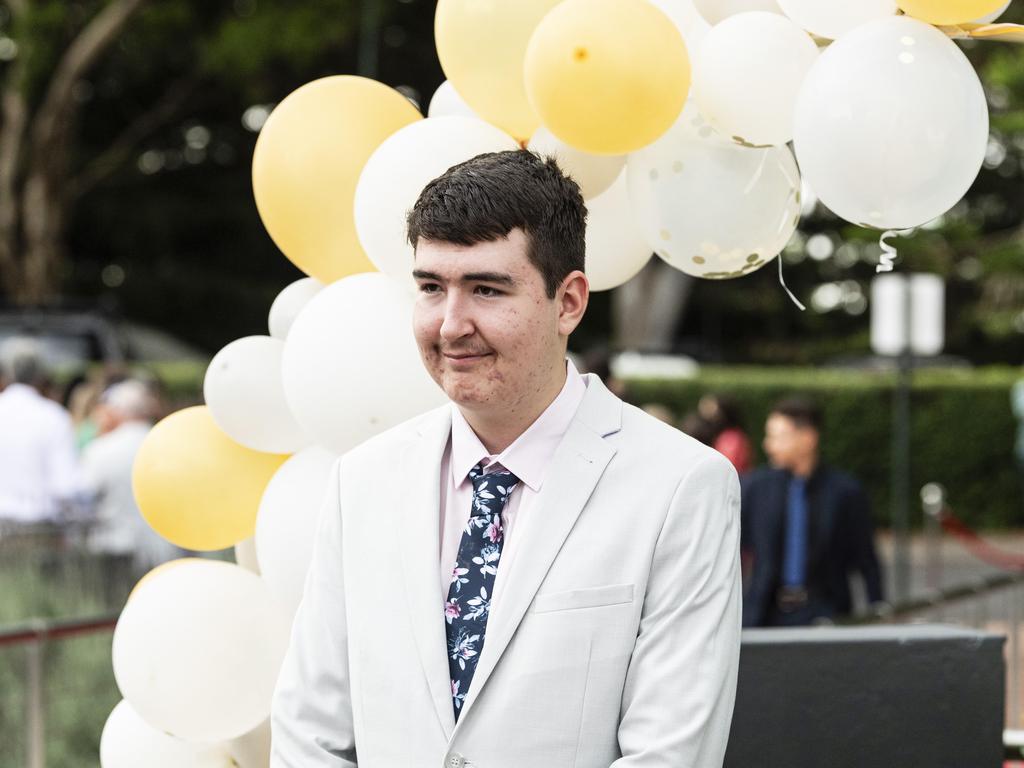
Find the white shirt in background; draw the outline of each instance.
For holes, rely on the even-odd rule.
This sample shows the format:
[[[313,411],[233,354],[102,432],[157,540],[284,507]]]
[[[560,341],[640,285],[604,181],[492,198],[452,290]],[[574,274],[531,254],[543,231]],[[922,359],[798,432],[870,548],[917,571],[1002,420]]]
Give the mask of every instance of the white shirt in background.
[[[88,537],[88,548],[95,553],[133,555],[137,566],[147,568],[179,556],[181,551],[158,535],[143,518],[135,501],[132,486],[132,469],[136,455],[152,427],[147,421],[136,420],[126,422],[111,431],[92,440],[84,449],[81,461],[86,491],[95,501],[96,522]]]
[[[62,406],[44,397],[33,387],[22,384],[10,384],[0,394],[0,521],[31,523],[55,520],[64,505],[70,503],[79,493],[81,485],[74,440],[74,432],[70,416]]]

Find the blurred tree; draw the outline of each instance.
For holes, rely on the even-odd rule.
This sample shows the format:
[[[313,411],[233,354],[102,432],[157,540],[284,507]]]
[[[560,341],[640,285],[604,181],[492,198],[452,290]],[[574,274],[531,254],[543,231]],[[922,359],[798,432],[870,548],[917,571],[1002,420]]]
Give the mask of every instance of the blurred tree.
[[[431,0],[302,0],[234,0],[209,3],[199,0],[150,0],[89,78],[77,150],[82,166],[92,165],[102,176],[75,204],[67,238],[70,254],[59,277],[65,298],[114,308],[131,319],[166,328],[212,351],[236,337],[266,332],[266,315],[275,293],[301,275],[281,254],[264,231],[253,202],[250,177],[252,150],[263,122],[275,104],[305,82],[327,75],[361,73],[401,89],[415,99],[430,94],[443,79],[433,46]],[[179,89],[187,95],[176,109],[147,124],[145,116]],[[114,143],[110,138],[141,122],[142,129]]]
[[[424,105],[443,78],[433,45],[433,0],[0,0],[0,293],[18,302],[73,300],[113,307],[132,319],[164,327],[212,350],[241,335],[265,332],[265,314],[276,292],[301,274],[276,250],[260,223],[251,194],[250,159],[260,126],[274,104],[306,81],[325,75],[361,72],[401,89]],[[672,348],[709,360],[802,363],[868,353],[867,296],[878,255],[878,233],[847,225],[820,206],[808,212],[784,256],[785,280],[809,308],[800,313],[779,285],[775,264],[743,279],[720,282],[682,279],[655,266],[615,297],[597,295],[576,340],[576,348],[614,336],[633,345]],[[901,270],[936,270],[947,278],[947,350],[978,362],[1019,362],[1024,351],[1024,46],[987,42],[961,42],[985,83],[992,113],[992,139],[985,167],[963,203],[936,225],[899,240]],[[1024,22],[1023,7],[1005,19]]]
[[[10,34],[4,38],[3,58],[7,60],[0,95],[3,122],[0,131],[0,273],[13,300],[23,303],[38,302],[55,293],[54,274],[62,256],[67,207],[76,193],[67,183],[70,157],[79,109],[74,89],[113,44],[124,27],[142,5],[144,0],[113,0],[81,23],[81,5],[25,0],[11,0],[3,6]]]
[[[371,54],[392,31],[385,26],[393,15],[383,0],[239,0],[211,3],[195,0],[9,0],[0,6],[0,277],[6,298],[20,304],[54,301],[72,281],[81,253],[67,261],[69,246],[92,227],[82,214],[97,215],[110,201],[110,190],[131,185],[133,199],[120,198],[121,219],[106,244],[91,245],[116,254],[123,227],[145,226],[147,205],[135,195],[155,193],[154,199],[165,205],[179,182],[159,173],[186,168],[217,178],[219,169],[231,166],[237,178],[247,174],[243,164],[233,162],[248,154],[268,107],[300,84],[321,75],[354,72],[357,64],[356,39],[362,21],[364,67],[379,67]],[[195,212],[174,221],[174,227],[189,227]],[[237,198],[252,206],[243,192]]]

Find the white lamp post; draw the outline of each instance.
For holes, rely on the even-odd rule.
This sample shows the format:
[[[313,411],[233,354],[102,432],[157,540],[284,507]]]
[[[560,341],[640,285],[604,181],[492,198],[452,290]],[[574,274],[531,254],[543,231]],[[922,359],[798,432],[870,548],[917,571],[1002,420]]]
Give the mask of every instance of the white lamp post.
[[[909,274],[888,273],[874,278],[871,288],[871,345],[875,354],[896,357],[898,373],[893,402],[893,433],[891,463],[891,486],[892,522],[894,533],[894,568],[895,602],[902,602],[908,598],[910,572],[909,551],[910,443],[910,397],[914,358],[939,355],[944,345],[945,284],[941,277],[933,274]]]

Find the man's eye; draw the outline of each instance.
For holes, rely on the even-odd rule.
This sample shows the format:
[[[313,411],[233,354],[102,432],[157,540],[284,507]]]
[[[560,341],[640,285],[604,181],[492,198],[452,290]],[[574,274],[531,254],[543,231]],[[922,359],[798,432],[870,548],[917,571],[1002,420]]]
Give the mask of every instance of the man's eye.
[[[432,294],[438,292],[441,288],[436,284],[428,283],[424,283],[419,286],[420,292],[427,294]]]
[[[493,297],[501,295],[502,292],[497,289],[489,286],[477,286],[476,291],[479,295],[486,297]]]

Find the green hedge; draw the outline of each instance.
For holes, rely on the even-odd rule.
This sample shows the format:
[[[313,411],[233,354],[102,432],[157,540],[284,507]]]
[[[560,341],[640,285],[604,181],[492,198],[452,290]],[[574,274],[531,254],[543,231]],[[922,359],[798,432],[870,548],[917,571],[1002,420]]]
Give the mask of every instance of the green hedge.
[[[939,482],[947,488],[949,502],[955,513],[975,527],[1006,527],[1024,524],[1024,499],[1012,455],[1016,424],[1009,408],[1009,387],[1022,374],[1016,368],[1004,368],[923,370],[915,373],[911,399],[912,441],[910,510],[916,525],[921,519],[918,491],[925,482]],[[700,396],[710,392],[733,395],[742,409],[745,426],[759,452],[765,418],[773,403],[785,396],[799,394],[813,397],[824,410],[823,453],[827,461],[860,477],[871,495],[877,525],[887,528],[890,517],[890,476],[894,375],[834,369],[721,367],[703,369],[697,379],[682,381],[629,381],[629,397],[638,404],[658,402],[681,415],[694,409]]]

